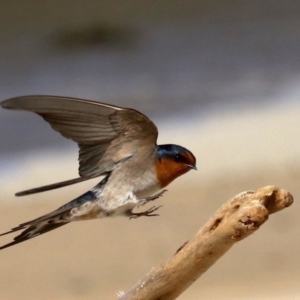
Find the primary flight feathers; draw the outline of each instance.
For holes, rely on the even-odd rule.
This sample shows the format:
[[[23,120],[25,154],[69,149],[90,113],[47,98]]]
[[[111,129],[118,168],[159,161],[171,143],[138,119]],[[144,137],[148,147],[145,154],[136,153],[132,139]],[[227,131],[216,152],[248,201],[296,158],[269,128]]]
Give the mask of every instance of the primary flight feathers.
[[[1,103],[2,107],[8,109],[31,111],[39,115],[51,125],[51,127],[65,137],[74,141],[79,145],[79,172],[80,178],[73,179],[17,193],[16,195],[21,196],[53,189],[69,185],[106,174],[111,171],[118,162],[125,160],[132,156],[139,146],[148,147],[151,152],[156,142],[158,132],[157,128],[151,120],[138,111],[92,101],[65,97],[49,96],[24,96],[6,100]]]

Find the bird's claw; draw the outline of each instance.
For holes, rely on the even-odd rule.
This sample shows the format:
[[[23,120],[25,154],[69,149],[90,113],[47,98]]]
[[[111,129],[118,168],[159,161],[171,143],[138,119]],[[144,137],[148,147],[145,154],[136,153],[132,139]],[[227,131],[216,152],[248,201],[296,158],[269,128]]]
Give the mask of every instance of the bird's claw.
[[[152,217],[155,216],[159,216],[159,214],[154,214],[152,213],[156,211],[161,207],[163,206],[154,206],[149,209],[143,212],[137,213],[131,213],[130,218],[129,216],[129,220],[134,219],[136,219],[142,216]]]

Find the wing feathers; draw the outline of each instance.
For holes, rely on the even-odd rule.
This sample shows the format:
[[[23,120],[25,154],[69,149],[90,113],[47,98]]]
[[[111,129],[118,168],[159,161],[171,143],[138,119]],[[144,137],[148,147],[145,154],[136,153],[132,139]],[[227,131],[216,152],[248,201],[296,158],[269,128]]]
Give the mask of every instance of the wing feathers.
[[[93,177],[81,177],[77,178],[61,182],[43,186],[41,187],[31,189],[19,192],[14,195],[18,196],[23,196],[38,193],[55,189],[63,187],[77,183],[91,179]]]
[[[143,151],[149,151],[149,156],[154,150],[158,133],[156,127],[151,120],[139,112],[131,109],[126,109],[102,103],[79,99],[63,97],[47,96],[26,96],[9,99],[1,103],[2,108],[30,111],[38,114],[63,136],[76,142],[79,147],[79,174],[84,180],[102,175],[114,169],[115,165],[121,161],[130,157],[137,152],[141,144],[143,147]],[[18,196],[36,193],[79,182],[77,179],[18,193]]]
[[[38,113],[45,113],[50,112],[54,114],[64,112],[68,112],[71,110],[82,114],[93,115],[98,115],[101,109],[101,115],[108,116],[113,111],[123,109],[119,107],[98,102],[68,97],[36,95],[37,96],[25,96],[12,98],[2,102],[1,106],[5,108],[32,111]]]

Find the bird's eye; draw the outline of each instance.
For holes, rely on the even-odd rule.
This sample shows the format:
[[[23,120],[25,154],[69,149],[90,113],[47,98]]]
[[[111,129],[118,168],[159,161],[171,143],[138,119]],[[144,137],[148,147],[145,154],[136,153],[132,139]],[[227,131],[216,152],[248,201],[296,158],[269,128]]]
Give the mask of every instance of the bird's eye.
[[[177,154],[175,157],[176,162],[177,161],[181,161],[181,155]]]

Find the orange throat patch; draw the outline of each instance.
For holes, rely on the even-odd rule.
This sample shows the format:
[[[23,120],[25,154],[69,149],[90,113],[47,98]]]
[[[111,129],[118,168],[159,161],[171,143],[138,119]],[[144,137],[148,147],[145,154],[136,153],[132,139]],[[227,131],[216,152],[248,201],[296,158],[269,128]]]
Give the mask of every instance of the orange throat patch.
[[[163,188],[170,184],[173,180],[189,171],[191,169],[187,165],[180,163],[174,161],[169,159],[161,159],[156,161],[156,170],[157,178],[161,188]]]

